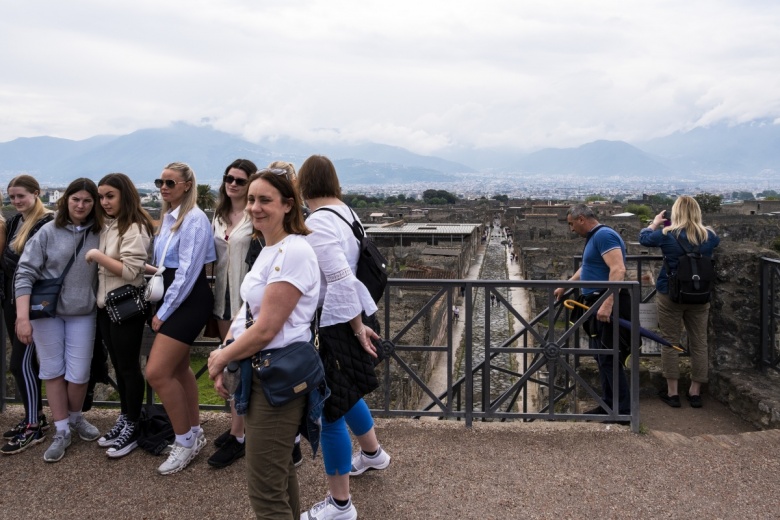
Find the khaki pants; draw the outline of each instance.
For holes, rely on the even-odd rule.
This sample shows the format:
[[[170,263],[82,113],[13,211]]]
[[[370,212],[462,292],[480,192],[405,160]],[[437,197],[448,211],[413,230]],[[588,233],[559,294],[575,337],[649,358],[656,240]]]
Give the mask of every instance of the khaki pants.
[[[703,383],[708,383],[708,352],[707,335],[708,319],[710,304],[680,304],[672,302],[666,294],[657,293],[656,297],[658,309],[659,328],[663,337],[672,344],[679,345],[682,335],[683,329],[687,332],[688,348],[691,360],[691,379],[696,382]],[[670,347],[662,347],[662,360],[663,374],[666,379],[679,379],[679,353]]]
[[[279,407],[273,407],[268,404],[258,379],[253,378],[250,402],[246,422],[246,458],[249,498],[257,519],[280,520],[299,520],[300,513],[299,489],[296,470],[293,463],[292,455],[295,439],[306,405],[306,395]]]

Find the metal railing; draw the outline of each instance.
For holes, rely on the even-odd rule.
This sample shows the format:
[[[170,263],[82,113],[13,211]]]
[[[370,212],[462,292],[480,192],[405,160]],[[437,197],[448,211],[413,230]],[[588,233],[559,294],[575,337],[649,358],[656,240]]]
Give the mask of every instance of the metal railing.
[[[760,320],[761,340],[759,361],[760,367],[763,371],[770,369],[780,372],[780,333],[778,329],[780,313],[780,260],[761,257],[760,262]]]
[[[579,327],[608,295],[614,295],[613,320],[618,322],[619,289],[628,289],[632,298],[632,323],[638,323],[639,284],[634,282],[493,281],[455,280],[391,280],[384,302],[383,335],[397,344],[395,353],[383,363],[382,403],[372,409],[377,415],[389,417],[430,417],[463,419],[468,427],[475,420],[539,419],[556,420],[582,419],[604,421],[629,421],[636,432],[639,426],[639,337],[638,326],[631,329],[630,379],[631,415],[623,415],[608,407],[593,384],[580,373],[580,356],[592,358],[595,351],[580,346]],[[489,298],[480,298],[483,313],[484,340],[480,346],[474,343],[475,312],[474,295],[481,291],[483,295],[496,294],[499,310],[506,310],[520,325],[519,329],[511,331],[505,340],[492,345]],[[557,287],[572,289],[585,287],[606,288],[600,300],[573,325],[568,322],[568,315],[552,294]],[[525,317],[500,293],[499,288],[545,291],[548,306],[533,318]],[[431,313],[439,312],[446,321],[445,345],[412,344],[405,339],[412,329],[423,321],[432,322]],[[406,323],[391,320],[391,293],[431,291],[430,297]],[[465,287],[463,322],[463,376],[456,377],[457,367],[453,367],[456,350],[453,344],[453,318],[450,312],[456,293]],[[427,378],[416,369],[422,356],[431,356],[443,353],[446,359],[439,361],[446,365],[446,390],[439,392],[429,386]],[[411,391],[408,386],[399,383],[407,380],[422,397],[430,401],[428,405],[399,407],[395,404],[407,400],[399,393]],[[577,390],[607,411],[607,415],[586,415],[579,412]],[[613,327],[613,349],[597,351],[599,355],[620,359],[618,327]],[[500,391],[492,391],[491,382],[495,373],[510,379],[508,386]],[[618,361],[613,364],[613,379],[618,380]],[[612,402],[618,403],[617,386],[613,389]],[[522,369],[511,362],[520,356]],[[475,355],[479,350],[485,353],[480,359]],[[568,399],[568,406],[560,405]]]

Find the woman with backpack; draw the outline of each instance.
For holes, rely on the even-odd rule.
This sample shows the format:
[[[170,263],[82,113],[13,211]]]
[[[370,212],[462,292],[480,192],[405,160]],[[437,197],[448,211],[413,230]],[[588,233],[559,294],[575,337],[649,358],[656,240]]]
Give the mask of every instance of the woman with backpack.
[[[40,365],[40,378],[45,381],[47,397],[56,431],[52,443],[43,455],[46,462],[56,462],[62,459],[72,440],[71,430],[83,440],[92,442],[100,436],[99,431],[82,416],[82,409],[87,390],[95,335],[96,283],[97,266],[86,261],[84,252],[98,246],[102,220],[95,207],[98,197],[97,185],[89,179],[81,178],[71,182],[58,202],[58,211],[54,220],[44,225],[31,241],[27,243],[18,265],[14,285],[17,311],[16,334],[21,342],[29,344],[34,340]],[[54,316],[35,316],[32,311],[46,312],[49,308],[44,300],[34,308],[31,303],[37,281],[60,279],[62,284],[57,296]]]
[[[98,444],[107,449],[106,456],[118,459],[136,448],[139,435],[138,422],[140,418],[145,388],[145,383],[140,364],[140,352],[146,316],[144,312],[121,323],[113,323],[106,307],[106,298],[110,292],[129,285],[139,288],[143,285],[145,268],[154,227],[149,214],[142,208],[138,192],[131,180],[123,173],[111,173],[101,179],[98,186],[100,209],[106,223],[101,232],[99,247],[86,252],[85,259],[98,265],[97,326],[115,370],[120,399],[120,413],[113,427],[98,440]]]
[[[356,278],[359,246],[351,227],[343,220],[360,222],[358,218],[341,199],[341,189],[335,167],[327,157],[315,155],[303,162],[298,174],[299,189],[311,212],[306,224],[313,232],[305,237],[316,253],[319,265],[321,282],[317,316],[315,320],[315,334],[319,335],[320,351],[325,369],[327,383],[333,393],[325,403],[323,415],[322,449],[329,490],[327,498],[313,506],[306,518],[313,520],[336,518],[348,520],[358,517],[351,500],[349,477],[359,475],[368,470],[387,468],[391,458],[379,445],[370,411],[362,397],[378,386],[373,361],[377,356],[372,340],[379,337],[370,327],[363,325],[363,316],[372,316],[378,309],[366,286]],[[351,441],[347,427],[355,434],[361,449],[353,456]],[[340,356],[347,356],[355,362],[339,363]]]
[[[689,252],[697,252],[707,258],[712,258],[714,250],[721,240],[712,229],[702,224],[702,213],[698,202],[692,197],[683,195],[676,200],[671,211],[671,224],[662,228],[666,211],[657,214],[649,226],[640,231],[639,243],[648,247],[660,247],[664,258],[664,265],[657,278],[656,283],[659,326],[663,337],[672,344],[679,344],[684,329],[687,334],[691,363],[691,383],[686,397],[693,408],[702,408],[701,385],[708,382],[708,359],[707,328],[710,303],[686,303],[673,300],[674,296],[670,289],[670,274],[676,273],[679,267],[679,258]],[[676,408],[681,406],[678,387],[679,373],[679,352],[671,347],[662,347],[663,374],[667,381],[667,389],[659,392],[659,398],[669,406]]]
[[[39,377],[39,367],[34,344],[22,343],[15,334],[16,310],[14,299],[14,278],[17,265],[27,243],[43,225],[52,220],[54,213],[46,208],[40,199],[41,189],[36,179],[29,175],[20,175],[9,181],[7,193],[11,203],[19,211],[5,225],[5,242],[2,255],[3,285],[3,310],[7,333],[11,346],[10,370],[15,378],[18,393],[21,397],[26,415],[20,422],[2,435],[10,441],[0,449],[3,454],[15,454],[43,441],[49,426],[44,414],[41,395],[42,383]]]

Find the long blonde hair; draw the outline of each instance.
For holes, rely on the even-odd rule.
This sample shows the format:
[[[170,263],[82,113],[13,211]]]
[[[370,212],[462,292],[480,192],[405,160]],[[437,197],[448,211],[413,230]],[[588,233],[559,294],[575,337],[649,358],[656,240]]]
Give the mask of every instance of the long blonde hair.
[[[690,243],[695,246],[705,242],[708,238],[708,231],[715,232],[709,227],[705,227],[702,222],[702,213],[699,205],[695,198],[685,195],[681,195],[675,202],[672,207],[671,214],[671,225],[664,228],[662,232],[665,234],[673,232],[675,236],[679,237],[681,231],[684,230],[687,238]]]
[[[181,162],[174,162],[167,165],[164,169],[169,169],[179,172],[183,181],[191,182],[191,188],[186,191],[180,206],[179,214],[176,221],[172,226],[171,231],[176,231],[181,225],[187,213],[197,205],[197,187],[195,174],[191,167],[185,163]],[[163,200],[161,207],[161,215],[165,215],[169,208],[169,204]],[[158,227],[157,234],[161,231]]]
[[[13,178],[8,185],[8,189],[17,187],[22,189],[35,196],[35,202],[32,208],[23,215],[24,221],[22,226],[10,245],[17,254],[21,255],[28,239],[31,231],[42,217],[53,212],[45,207],[40,198],[40,185],[34,177],[24,174]]]

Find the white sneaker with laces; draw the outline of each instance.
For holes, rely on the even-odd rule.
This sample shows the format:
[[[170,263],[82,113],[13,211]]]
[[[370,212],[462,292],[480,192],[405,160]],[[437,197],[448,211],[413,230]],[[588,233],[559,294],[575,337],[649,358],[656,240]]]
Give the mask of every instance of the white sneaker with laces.
[[[332,496],[329,493],[325,500],[316,504],[308,511],[301,515],[300,520],[355,520],[358,518],[356,510],[350,498],[349,503],[344,508],[340,508],[333,500]]]
[[[196,436],[195,449],[195,455],[198,455],[202,449],[206,446],[208,442],[203,429],[201,428],[198,432]]]
[[[390,465],[391,458],[380,446],[376,454],[372,457],[365,455],[361,449],[352,457],[352,466],[349,475],[352,476],[358,476],[369,470],[381,470],[386,468]]]
[[[185,447],[179,443],[175,442],[167,459],[163,464],[158,467],[158,472],[162,475],[168,475],[183,470],[191,462],[195,455],[197,443],[190,448]]]

